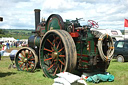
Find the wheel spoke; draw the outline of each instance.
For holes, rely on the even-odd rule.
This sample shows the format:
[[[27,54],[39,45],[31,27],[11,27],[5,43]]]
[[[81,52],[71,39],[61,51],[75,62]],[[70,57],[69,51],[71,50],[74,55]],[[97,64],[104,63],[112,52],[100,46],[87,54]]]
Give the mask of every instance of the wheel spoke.
[[[18,63],[22,62],[24,61],[18,61]]]
[[[22,60],[24,59],[20,57],[19,57],[18,58]]]
[[[31,58],[33,59],[29,59],[31,60],[35,60],[35,58]]]
[[[43,49],[49,52],[53,52],[53,51],[45,48]]]
[[[54,51],[54,50],[51,46],[52,52]]]
[[[31,56],[32,58],[32,52],[30,56],[28,56],[28,60]]]
[[[65,47],[61,48],[58,52],[62,51],[64,48]]]
[[[54,34],[53,37],[54,40],[56,38]]]
[[[55,75],[58,68],[58,65],[57,68],[56,68],[54,73],[53,76]]]
[[[61,40],[60,40],[57,46],[57,50],[61,42]]]
[[[65,63],[65,59],[63,58],[64,63]]]
[[[20,67],[24,64],[23,62],[21,65],[20,63]]]
[[[52,68],[54,64],[50,65],[50,67],[46,70],[50,70]]]
[[[59,58],[59,62],[61,62],[61,64],[66,65],[60,60]]]
[[[58,38],[60,37],[56,37],[55,39],[54,37],[53,44],[54,42],[53,46],[55,47],[56,40],[60,39]]]
[[[25,54],[24,56],[22,52],[21,51],[21,55],[25,57]]]
[[[65,57],[65,55],[59,55],[59,57]]]
[[[34,65],[35,65],[35,64],[29,61],[27,62]]]
[[[26,63],[27,72],[28,71],[28,67]]]
[[[58,66],[61,73],[61,68],[59,66],[58,64]],[[61,65],[62,67],[62,64]]]
[[[24,64],[23,71],[25,69],[25,65]]]
[[[50,40],[48,38],[47,41],[53,46],[54,46]]]
[[[32,68],[30,64],[29,62],[29,66],[32,70]]]
[[[51,64],[52,64],[54,60],[52,58]]]
[[[51,60],[53,58],[47,58],[49,59],[44,59],[44,61]]]
[[[52,56],[52,54],[48,53],[48,55]]]
[[[53,43],[54,43],[53,46],[55,47],[56,40],[54,38]]]

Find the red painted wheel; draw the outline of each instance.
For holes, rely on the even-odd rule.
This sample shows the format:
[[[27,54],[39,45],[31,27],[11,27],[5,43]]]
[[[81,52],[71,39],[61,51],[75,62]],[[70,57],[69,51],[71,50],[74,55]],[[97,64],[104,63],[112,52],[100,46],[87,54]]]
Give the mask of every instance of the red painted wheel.
[[[16,66],[19,71],[26,71],[33,72],[35,70],[38,60],[38,59],[37,55],[36,55],[34,50],[32,48],[26,47],[24,47],[20,49],[16,54],[15,60]]]
[[[99,27],[98,22],[96,24],[96,22],[92,20],[88,20],[88,25],[92,26],[94,28],[98,28]]]
[[[71,36],[66,31],[62,30],[51,30],[47,32],[44,36],[41,43],[40,48],[40,59],[41,67],[43,71],[45,76],[52,78],[55,78],[57,73],[63,72],[65,71],[72,72],[74,68],[75,70],[77,60],[77,56],[75,44]]]

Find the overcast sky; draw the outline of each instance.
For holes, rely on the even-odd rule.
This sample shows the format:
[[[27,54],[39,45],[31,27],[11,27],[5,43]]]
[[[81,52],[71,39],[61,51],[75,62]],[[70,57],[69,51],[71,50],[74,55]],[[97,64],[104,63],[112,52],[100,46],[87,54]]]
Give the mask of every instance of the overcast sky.
[[[35,25],[34,18],[34,9],[41,9],[41,17],[43,17],[46,19],[52,14],[59,14],[63,19],[65,22],[65,19],[71,19],[82,18],[85,20],[80,22],[82,23],[80,24],[84,24],[86,25],[88,20],[93,20],[99,23],[99,28],[106,29],[124,29],[124,18],[128,19],[128,0],[0,0],[0,17],[3,17],[5,21],[1,22],[0,23],[0,28],[9,29],[34,29]]]

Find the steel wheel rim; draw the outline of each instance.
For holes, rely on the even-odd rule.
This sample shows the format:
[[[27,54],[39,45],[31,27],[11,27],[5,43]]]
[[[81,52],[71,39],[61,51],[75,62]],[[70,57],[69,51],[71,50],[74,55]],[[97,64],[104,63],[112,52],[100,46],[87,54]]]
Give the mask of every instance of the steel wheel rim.
[[[32,51],[28,49],[24,48],[20,50],[19,50],[16,55],[15,61],[17,69],[20,71],[26,71],[30,72],[34,71],[34,70],[36,66],[36,64],[37,62],[34,54],[33,51]]]
[[[118,62],[123,62],[123,58],[122,57],[118,57],[117,61],[118,59]]]
[[[65,71],[66,63],[66,54],[65,50],[64,46],[65,47],[62,40],[59,35],[58,35],[54,33],[55,34],[51,34],[45,37],[44,42],[43,44],[42,42],[41,52],[40,52],[43,57],[40,57],[41,63],[43,67],[42,66],[44,73],[45,71],[46,76],[53,78],[55,78],[57,73],[59,73]]]

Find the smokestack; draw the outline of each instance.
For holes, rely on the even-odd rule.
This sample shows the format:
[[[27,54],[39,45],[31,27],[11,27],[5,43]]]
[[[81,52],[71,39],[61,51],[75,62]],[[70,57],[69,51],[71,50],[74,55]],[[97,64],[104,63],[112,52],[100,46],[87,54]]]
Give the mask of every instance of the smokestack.
[[[35,11],[35,31],[37,27],[37,26],[40,22],[40,11],[42,10],[38,9],[33,10]]]
[[[0,17],[0,21],[3,21],[3,17]]]

